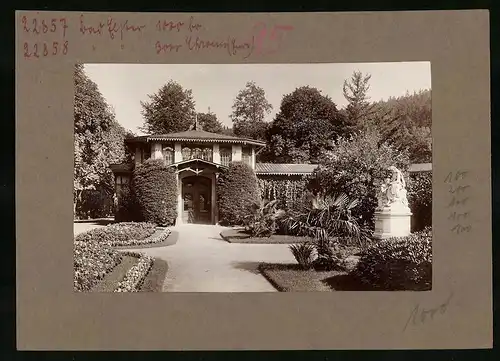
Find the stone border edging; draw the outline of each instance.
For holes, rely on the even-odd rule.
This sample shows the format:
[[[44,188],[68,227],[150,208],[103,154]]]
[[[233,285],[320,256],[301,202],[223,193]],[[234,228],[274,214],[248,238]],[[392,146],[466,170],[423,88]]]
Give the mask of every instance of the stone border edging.
[[[125,248],[141,246],[145,245],[149,245],[163,242],[164,241],[168,238],[172,231],[168,228],[166,228],[163,232],[158,235],[154,234],[144,239],[140,240],[131,240],[127,241],[127,244],[120,244],[111,242],[109,246],[120,248]],[[161,229],[159,226],[155,232],[156,233]]]

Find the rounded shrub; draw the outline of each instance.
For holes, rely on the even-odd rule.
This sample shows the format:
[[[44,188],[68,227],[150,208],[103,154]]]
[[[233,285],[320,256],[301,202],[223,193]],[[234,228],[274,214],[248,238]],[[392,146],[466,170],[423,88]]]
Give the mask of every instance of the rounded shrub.
[[[426,228],[425,230],[411,234],[405,237],[393,238],[384,240],[362,252],[358,263],[352,274],[364,284],[379,290],[430,290],[432,282],[432,232],[431,228]]]
[[[218,179],[217,185],[219,216],[219,221],[221,225],[243,225],[246,219],[253,214],[260,204],[261,198],[260,191],[257,178],[252,168],[247,164],[240,162],[231,162],[228,170],[222,172]]]
[[[161,160],[148,160],[135,168],[133,178],[133,186],[136,199],[139,206],[139,210],[142,220],[160,225],[173,225],[177,216],[177,182],[175,173],[173,169],[166,166]]]

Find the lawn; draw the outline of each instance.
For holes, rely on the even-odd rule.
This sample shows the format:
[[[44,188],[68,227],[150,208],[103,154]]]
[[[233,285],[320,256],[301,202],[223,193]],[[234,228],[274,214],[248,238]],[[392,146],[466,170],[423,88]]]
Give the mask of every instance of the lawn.
[[[114,292],[118,285],[120,281],[122,281],[125,275],[130,268],[138,262],[138,259],[139,258],[127,255],[122,258],[121,262],[114,267],[110,272],[106,274],[102,280],[99,280],[97,284],[93,287],[92,292]]]
[[[153,267],[148,273],[144,280],[143,285],[139,288],[139,292],[161,292],[163,287],[164,280],[165,280],[168,269],[168,264],[166,261],[159,259],[154,259]]]
[[[298,264],[262,264],[259,268],[264,277],[279,291],[284,292],[299,292],[322,291],[366,291],[370,290],[353,277],[348,272],[336,271],[317,271],[313,269],[309,270],[301,269]]]
[[[283,235],[275,234],[268,237],[252,237],[242,229],[227,229],[220,233],[221,237],[226,241],[230,243],[236,243],[259,244],[290,244],[303,243],[310,240],[310,238],[306,237],[293,236],[289,235]]]

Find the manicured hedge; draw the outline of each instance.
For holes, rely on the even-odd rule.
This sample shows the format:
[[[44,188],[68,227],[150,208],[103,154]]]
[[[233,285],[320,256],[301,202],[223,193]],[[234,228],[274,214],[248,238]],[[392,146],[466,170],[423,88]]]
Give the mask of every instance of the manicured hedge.
[[[220,175],[218,179],[217,187],[219,214],[219,224],[228,226],[233,225],[243,225],[245,218],[254,212],[255,207],[259,205],[261,200],[261,196],[257,178],[252,168],[247,164],[240,162],[232,162],[227,170]]]
[[[382,241],[362,252],[357,267],[353,270],[352,274],[364,284],[380,290],[430,290],[432,282],[432,231],[430,227],[420,232],[414,233],[406,237],[393,238]]]
[[[172,168],[167,167],[162,161],[150,159],[135,168],[133,178],[133,185],[136,199],[139,205],[140,213],[143,220],[165,226],[173,225],[177,216],[177,182],[175,172]]]

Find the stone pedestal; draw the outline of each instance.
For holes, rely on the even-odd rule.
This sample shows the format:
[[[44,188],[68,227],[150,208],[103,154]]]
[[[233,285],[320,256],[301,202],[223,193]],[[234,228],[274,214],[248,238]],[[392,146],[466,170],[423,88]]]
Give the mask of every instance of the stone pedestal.
[[[379,239],[385,239],[393,237],[403,237],[409,235],[411,231],[411,217],[412,213],[408,207],[399,207],[397,208],[388,208],[376,210],[374,215],[375,229],[373,237]]]

